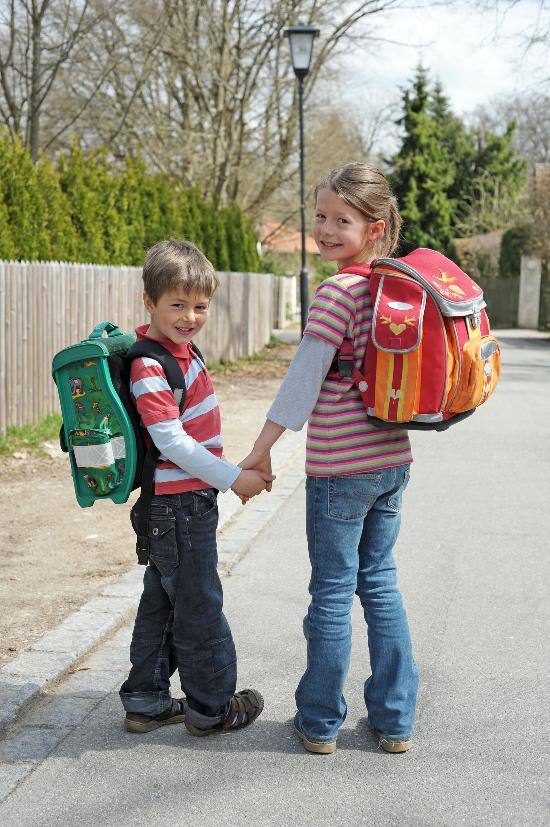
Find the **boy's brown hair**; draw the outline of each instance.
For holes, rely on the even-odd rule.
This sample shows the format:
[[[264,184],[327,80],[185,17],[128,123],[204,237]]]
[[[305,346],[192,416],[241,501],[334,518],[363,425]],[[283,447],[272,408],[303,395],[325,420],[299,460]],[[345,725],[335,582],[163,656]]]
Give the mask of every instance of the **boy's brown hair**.
[[[197,293],[211,298],[219,284],[212,264],[202,252],[190,242],[168,239],[157,243],[148,250],[144,263],[142,276],[145,291],[155,305],[165,292],[172,292],[180,289],[189,294]]]

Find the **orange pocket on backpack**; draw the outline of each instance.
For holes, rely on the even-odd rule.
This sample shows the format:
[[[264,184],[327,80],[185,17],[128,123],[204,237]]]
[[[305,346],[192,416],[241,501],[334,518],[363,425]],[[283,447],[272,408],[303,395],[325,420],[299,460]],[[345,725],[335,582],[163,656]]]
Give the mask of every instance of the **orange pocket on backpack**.
[[[450,408],[451,413],[459,413],[473,409],[485,402],[498,383],[500,372],[500,350],[497,340],[492,336],[488,335],[477,339],[471,340],[465,343],[462,350],[461,369],[457,391]]]

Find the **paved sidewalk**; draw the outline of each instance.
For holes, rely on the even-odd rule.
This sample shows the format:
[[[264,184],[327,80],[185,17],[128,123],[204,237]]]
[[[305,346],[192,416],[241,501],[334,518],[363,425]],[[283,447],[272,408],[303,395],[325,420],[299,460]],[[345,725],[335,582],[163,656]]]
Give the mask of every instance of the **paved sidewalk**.
[[[550,533],[548,419],[550,400],[550,344],[522,334],[518,337],[499,332],[505,356],[502,383],[494,397],[471,419],[443,434],[413,434],[415,461],[404,505],[403,526],[396,550],[400,582],[409,615],[421,683],[414,748],[403,756],[381,753],[366,727],[362,684],[368,674],[367,635],[357,600],[354,609],[352,662],[346,688],[348,712],[334,756],[308,755],[292,733],[293,693],[306,661],[301,621],[307,605],[308,564],[304,530],[304,486],[286,500],[224,583],[225,605],[235,637],[239,661],[239,686],[255,685],[265,694],[265,712],[252,728],[231,736],[193,739],[182,726],[166,727],[141,737],[124,732],[117,689],[128,667],[129,623],[77,665],[80,669],[47,689],[45,696],[32,704],[0,744],[2,796],[0,823],[9,827],[139,827],[183,825],[202,827],[357,825],[384,827],[545,827],[548,823],[548,733],[547,646],[550,617],[546,583],[550,574],[547,538]]]
[[[367,638],[359,605],[355,605],[352,663],[346,689],[349,710],[334,756],[307,755],[292,733],[293,692],[304,666],[305,647],[300,624],[307,605],[308,573],[300,450],[288,462],[288,495],[274,515],[257,514],[265,529],[243,541],[255,546],[237,563],[229,555],[224,562],[230,575],[224,579],[225,604],[235,636],[239,660],[239,686],[257,685],[267,698],[265,712],[253,728],[229,737],[191,738],[181,726],[166,727],[142,737],[124,733],[117,689],[128,668],[129,621],[74,666],[66,677],[50,685],[5,732],[0,749],[0,824],[21,827],[136,827],[154,825],[313,827],[320,824],[419,827],[546,827],[548,820],[548,740],[549,714],[547,644],[550,619],[547,584],[550,575],[548,545],[550,530],[548,412],[550,404],[550,338],[499,330],[505,358],[501,384],[494,397],[469,420],[443,434],[413,434],[415,460],[396,554],[421,677],[421,689],[413,750],[401,756],[382,753],[366,729],[362,685],[368,673]],[[268,503],[266,494],[249,505]],[[226,531],[238,530],[238,519]]]
[[[0,669],[0,731],[14,721],[28,703],[40,695],[49,684],[62,676],[103,639],[112,634],[137,608],[142,586],[143,568],[136,565],[70,616],[56,628],[46,633],[33,643],[30,648]],[[305,429],[299,433],[287,432],[273,450],[273,471],[277,476],[277,483],[271,493],[265,493],[253,499],[244,508],[231,490],[219,496],[220,519],[218,533],[219,568],[222,574],[229,574],[236,562],[244,556],[254,538],[288,497],[293,493],[303,476]]]

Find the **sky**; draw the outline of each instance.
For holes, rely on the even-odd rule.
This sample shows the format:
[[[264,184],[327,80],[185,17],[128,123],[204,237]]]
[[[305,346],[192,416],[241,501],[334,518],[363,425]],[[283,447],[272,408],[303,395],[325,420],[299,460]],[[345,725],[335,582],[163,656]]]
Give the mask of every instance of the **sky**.
[[[539,4],[534,0],[521,0],[508,13],[497,17],[494,12],[473,12],[472,8],[457,2],[450,7],[429,6],[423,9],[394,11],[384,16],[384,20],[376,25],[377,42],[370,44],[363,54],[356,48],[348,59],[349,77],[347,93],[352,100],[357,91],[371,90],[373,101],[380,101],[389,96],[399,96],[399,87],[407,84],[420,60],[427,69],[432,80],[439,79],[455,113],[461,116],[497,95],[536,89],[550,91],[550,83],[541,86],[542,79],[550,77],[550,49],[539,49],[526,53],[521,36],[536,21]]]

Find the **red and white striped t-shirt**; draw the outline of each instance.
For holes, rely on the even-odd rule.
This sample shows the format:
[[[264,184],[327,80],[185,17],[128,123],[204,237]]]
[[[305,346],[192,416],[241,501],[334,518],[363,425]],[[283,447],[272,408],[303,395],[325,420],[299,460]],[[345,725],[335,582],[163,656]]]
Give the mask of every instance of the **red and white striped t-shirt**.
[[[341,379],[337,373],[329,372],[322,385],[318,400],[309,419],[306,453],[306,474],[313,476],[325,476],[362,473],[405,464],[412,461],[411,448],[407,431],[390,425],[386,428],[377,428],[368,421],[362,398],[350,379]],[[345,336],[352,338],[356,368],[361,368],[370,334],[373,311],[368,278],[350,274],[341,274],[329,278],[320,285],[310,308],[305,333],[315,336],[339,348]]]
[[[179,345],[164,339],[161,344],[176,357],[184,375],[186,387],[186,395],[184,409],[181,415],[173,393],[169,387],[162,367],[153,359],[145,357],[133,359],[131,370],[130,390],[144,427],[171,419],[179,419],[185,432],[216,457],[221,458],[223,450],[220,410],[210,377],[203,362],[193,351],[190,343]],[[181,468],[161,455],[157,464],[155,474],[155,494],[169,494],[202,489],[210,487],[208,483],[192,476]],[[149,325],[144,325],[136,329],[138,340],[148,339],[146,332]],[[145,432],[146,443],[150,445],[151,437]]]

